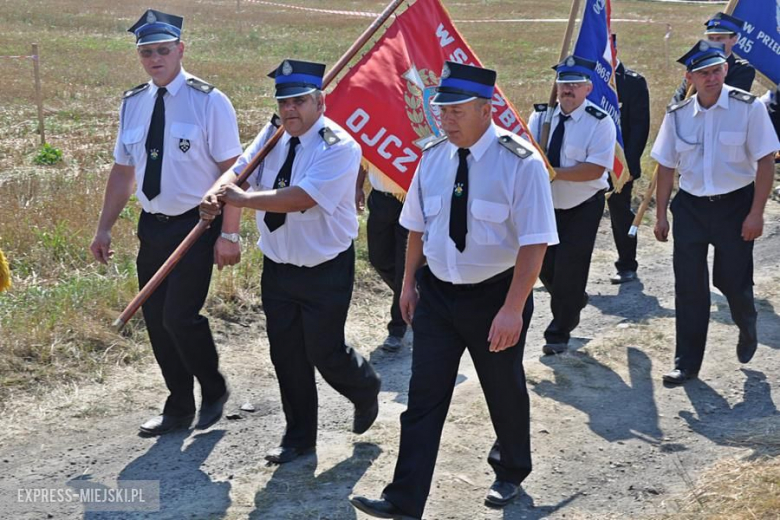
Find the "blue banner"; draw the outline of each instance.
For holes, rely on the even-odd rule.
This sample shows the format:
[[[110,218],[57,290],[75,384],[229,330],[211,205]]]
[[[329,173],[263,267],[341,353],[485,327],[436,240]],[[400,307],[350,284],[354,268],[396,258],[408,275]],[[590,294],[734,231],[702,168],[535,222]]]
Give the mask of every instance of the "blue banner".
[[[776,85],[780,83],[780,0],[740,0],[732,14],[736,17],[746,22],[744,30],[739,34],[738,42],[733,49],[735,53],[746,60]]]
[[[609,114],[616,126],[618,149],[616,155],[614,173],[619,178],[624,168],[623,141],[622,132],[620,126],[620,116],[618,99],[614,76],[616,59],[611,39],[610,23],[611,7],[609,0],[587,0],[584,10],[578,38],[575,44],[574,55],[591,60],[597,63],[593,81],[593,90],[587,98],[593,103]]]

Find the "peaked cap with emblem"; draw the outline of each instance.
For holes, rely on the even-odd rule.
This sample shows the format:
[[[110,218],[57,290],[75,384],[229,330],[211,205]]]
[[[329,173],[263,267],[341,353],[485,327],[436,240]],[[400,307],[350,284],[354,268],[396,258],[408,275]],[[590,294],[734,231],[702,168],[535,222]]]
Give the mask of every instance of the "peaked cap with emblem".
[[[176,41],[180,39],[183,22],[183,18],[178,16],[150,9],[141,16],[141,18],[127,31],[133,33],[136,37],[136,45],[139,46],[150,44]]]
[[[587,81],[591,81],[592,75],[596,67],[596,62],[574,55],[570,55],[558,64],[552,67],[557,72],[556,83],[578,83]]]
[[[461,64],[445,60],[436,94],[431,103],[437,105],[449,105],[465,103],[476,98],[492,99],[496,80],[496,71],[479,67]]]
[[[275,79],[275,85],[276,89],[275,96],[276,99],[283,99],[305,95],[322,89],[323,78],[326,66],[320,63],[301,61],[289,59],[285,59],[278,67],[268,74],[268,77]]]
[[[722,64],[726,62],[726,58],[723,44],[700,39],[687,53],[676,61],[686,66],[688,72],[694,72],[709,67]]]
[[[736,34],[742,32],[744,25],[744,21],[730,15],[720,12],[719,12],[705,23],[705,34]]]

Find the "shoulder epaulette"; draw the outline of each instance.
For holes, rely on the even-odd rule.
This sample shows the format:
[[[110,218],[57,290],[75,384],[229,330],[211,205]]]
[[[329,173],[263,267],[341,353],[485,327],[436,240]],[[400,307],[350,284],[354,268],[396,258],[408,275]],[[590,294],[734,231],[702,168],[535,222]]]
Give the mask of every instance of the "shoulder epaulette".
[[[186,84],[197,91],[208,94],[216,88],[214,86],[200,79],[195,77],[191,77],[186,80]]]
[[[546,103],[538,103],[533,105],[536,112],[544,112],[548,109],[548,104]]]
[[[124,92],[123,95],[123,99],[127,99],[136,95],[140,93],[150,87],[149,83],[144,83]]]
[[[422,151],[425,152],[442,143],[448,140],[446,136],[442,136],[430,141],[424,146]]]
[[[671,113],[685,106],[689,103],[693,101],[694,97],[690,97],[681,101],[672,103],[667,106],[667,113]]]
[[[626,75],[638,78],[642,77],[640,74],[635,71],[628,69],[625,70]]]
[[[600,120],[605,119],[603,118],[607,117],[607,113],[592,105],[588,105],[585,109],[586,112]]]
[[[328,147],[333,145],[340,141],[340,139],[331,129],[327,127],[323,127],[319,132],[319,134]]]
[[[754,100],[755,102],[756,96],[753,95],[739,89],[733,89],[735,90],[730,90],[729,94],[729,98],[735,99],[741,101],[745,103],[752,104]]]
[[[519,158],[524,159],[532,155],[531,145],[520,142],[522,139],[513,135],[503,135],[498,138],[500,144]]]
[[[273,127],[278,128],[280,127],[282,122],[280,117],[276,114],[273,114],[270,120],[270,123]]]

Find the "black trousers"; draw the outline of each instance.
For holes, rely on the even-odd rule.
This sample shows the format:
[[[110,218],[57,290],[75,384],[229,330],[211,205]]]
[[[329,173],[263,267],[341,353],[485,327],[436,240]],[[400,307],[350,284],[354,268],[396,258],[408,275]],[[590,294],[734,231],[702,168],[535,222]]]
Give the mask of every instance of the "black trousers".
[[[612,231],[618,255],[618,259],[615,266],[618,271],[636,271],[638,267],[636,259],[637,243],[636,237],[629,237],[628,233],[636,214],[631,210],[633,179],[625,183],[620,193],[614,191],[607,200],[608,207],[610,214]]]
[[[673,222],[676,325],[675,367],[695,372],[700,369],[704,354],[710,314],[710,290],[707,257],[709,244],[714,246],[713,283],[724,295],[728,301],[733,322],[743,331],[755,337],[757,313],[755,308],[753,294],[753,241],[743,241],[741,234],[742,224],[752,205],[754,189],[752,184],[717,200],[710,200],[706,197],[696,197],[680,190],[671,203]]]
[[[407,327],[402,317],[399,304],[399,299],[403,280],[408,234],[408,230],[398,223],[403,205],[394,195],[372,189],[368,199],[368,206],[367,237],[369,261],[379,274],[383,280],[393,292],[393,297],[391,307],[391,319],[388,325],[388,331],[390,335],[403,338]]]
[[[499,280],[470,287],[462,287],[437,280],[426,266],[418,271],[417,280],[420,297],[413,319],[414,343],[407,409],[401,416],[401,433],[399,454],[392,483],[384,489],[383,496],[410,516],[421,517],[429,493],[442,431],[452,396],[461,356],[467,348],[474,363],[487,403],[497,439],[489,453],[488,460],[498,479],[520,484],[532,470],[530,445],[529,402],[522,360],[526,336],[533,311],[533,299],[530,295],[523,311],[524,324],[518,344],[499,353],[489,352],[487,338],[492,321],[503,304],[511,282],[511,274]]]
[[[281,445],[287,447],[307,448],[316,445],[318,410],[318,400],[314,371],[315,367],[331,386],[357,406],[364,406],[373,402],[379,390],[380,380],[373,368],[361,355],[345,344],[344,329],[353,289],[355,256],[353,245],[333,259],[314,267],[300,267],[289,264],[279,264],[265,257],[261,282],[264,311],[266,315],[271,358],[278,378],[286,424],[286,428]]]
[[[555,211],[559,240],[559,244],[547,248],[540,275],[540,279],[550,295],[553,319],[544,334],[547,343],[568,343],[571,333],[579,323],[580,313],[587,302],[585,294],[591,260],[600,221],[605,206],[604,195],[601,191],[581,204],[569,209]]]
[[[213,402],[222,396],[226,389],[225,380],[219,371],[217,352],[208,321],[200,312],[207,296],[212,273],[214,245],[221,229],[221,217],[196,242],[142,307],[143,314],[153,351],[170,393],[162,413],[175,416],[192,415],[196,410],[193,393],[193,375],[199,381],[204,402]],[[137,271],[140,288],[144,286],[198,222],[199,218],[197,212],[188,213],[186,217],[162,222],[152,215],[143,211],[138,224],[139,252],[137,258]]]

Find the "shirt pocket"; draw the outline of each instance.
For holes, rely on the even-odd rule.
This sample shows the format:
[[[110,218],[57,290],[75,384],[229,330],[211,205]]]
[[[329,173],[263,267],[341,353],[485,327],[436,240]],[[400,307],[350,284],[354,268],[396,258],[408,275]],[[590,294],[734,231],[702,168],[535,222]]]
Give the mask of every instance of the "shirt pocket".
[[[172,150],[171,151],[171,157],[180,161],[191,161],[196,154],[197,149],[203,146],[200,129],[197,125],[177,122],[173,122],[170,129]],[[166,148],[164,152],[166,155],[169,151]]]
[[[698,163],[700,159],[700,155],[699,151],[700,145],[689,143],[678,138],[675,141],[675,151],[678,157],[679,169],[686,171],[695,170],[701,167]]]
[[[569,159],[578,163],[585,162],[587,156],[587,152],[586,148],[578,145],[571,144],[564,147],[565,152],[565,156]]]
[[[745,149],[746,137],[746,132],[720,132],[719,137],[720,147],[723,155],[723,159],[728,162],[741,162],[746,160],[746,153]]]
[[[510,210],[509,205],[476,199],[472,201],[470,210],[472,217],[473,229],[468,230],[472,235],[475,242],[481,245],[496,245],[500,244],[505,240],[507,233],[507,227],[505,222],[509,216]]]
[[[144,127],[134,127],[136,128],[123,129],[121,137],[121,141],[127,154],[132,157],[135,162],[138,158],[145,155],[145,143],[143,142],[144,132],[145,131]]]
[[[425,197],[422,209],[426,220],[432,219],[439,215],[441,211],[442,205],[442,196],[428,196],[430,197]]]
[[[322,211],[320,207],[315,205],[314,207],[308,209],[303,211],[299,211],[291,212],[287,214],[287,218],[289,218],[291,222],[308,222],[320,219],[323,215]]]

